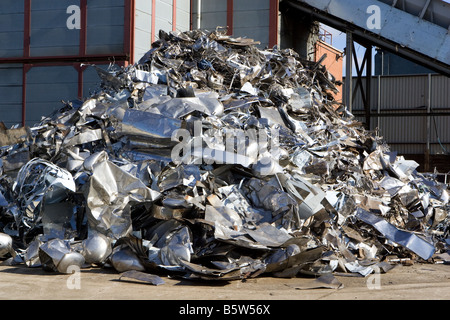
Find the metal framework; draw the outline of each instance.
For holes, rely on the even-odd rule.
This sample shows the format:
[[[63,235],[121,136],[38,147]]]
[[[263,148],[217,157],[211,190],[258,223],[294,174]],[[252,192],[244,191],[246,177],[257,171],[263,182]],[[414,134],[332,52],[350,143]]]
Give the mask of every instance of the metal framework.
[[[371,111],[370,91],[372,76],[372,47],[375,46],[394,53],[400,56],[437,72],[450,78],[450,4],[437,0],[382,0],[284,0],[291,8],[309,16],[313,19],[346,33],[346,75],[351,75],[355,64],[357,76],[355,80],[350,76],[345,77],[344,97],[348,110],[353,113],[352,105],[356,96],[360,91],[364,110],[360,115],[365,116],[365,124],[367,128],[371,128],[371,118],[376,117],[379,123],[380,117],[389,116],[421,116],[426,117],[427,134],[425,152],[425,170],[430,170],[431,116],[449,116],[450,112],[431,110],[431,97],[429,93],[426,112],[419,113],[415,112],[397,114],[392,112],[380,111],[379,105],[376,113]],[[383,21],[377,30],[370,29],[367,22],[367,13],[370,6],[378,8],[383,16]],[[365,48],[364,60],[359,65],[354,48],[355,41]],[[363,85],[363,70],[367,72],[365,89]],[[431,88],[431,74],[427,80]],[[352,82],[356,81],[355,87]]]
[[[315,20],[326,24],[343,32],[351,33],[353,37],[401,56],[447,76],[450,76],[450,32],[450,15],[438,23],[434,20],[420,19],[420,15],[414,16],[408,12],[387,4],[388,0],[381,1],[373,0],[282,0],[292,8],[309,15]],[[384,18],[379,30],[368,28],[366,10],[371,4],[379,7]],[[404,31],[404,24],[410,25],[414,32],[414,36],[410,35],[410,30]],[[427,11],[428,7],[423,7],[421,11]],[[450,5],[447,4],[446,8],[450,11]],[[412,0],[408,2],[418,2]]]

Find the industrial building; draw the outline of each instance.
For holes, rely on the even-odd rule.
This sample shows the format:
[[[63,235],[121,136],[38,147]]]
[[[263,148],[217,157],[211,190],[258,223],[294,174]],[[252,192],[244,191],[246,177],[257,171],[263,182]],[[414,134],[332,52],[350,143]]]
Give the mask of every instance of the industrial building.
[[[212,30],[219,26],[228,28],[228,34],[238,37],[247,37],[259,41],[261,47],[293,48],[304,58],[322,62],[338,80],[342,78],[342,65],[346,62],[346,73],[350,75],[354,56],[353,45],[355,41],[367,49],[363,64],[357,65],[358,75],[342,79],[345,84],[337,97],[371,130],[378,130],[395,151],[419,162],[423,171],[450,172],[450,130],[448,125],[450,112],[450,4],[440,0],[241,0],[61,0],[5,0],[0,4],[0,119],[7,128],[16,125],[34,125],[43,116],[62,106],[61,100],[82,99],[96,88],[100,80],[90,63],[105,68],[110,66],[123,67],[138,61],[158,37],[159,29],[167,32],[194,29]],[[345,51],[337,49],[322,35],[319,22],[347,33],[347,44]],[[375,48],[379,50],[379,56],[375,55],[375,70],[372,70],[372,55]],[[412,69],[410,61],[416,64]]]

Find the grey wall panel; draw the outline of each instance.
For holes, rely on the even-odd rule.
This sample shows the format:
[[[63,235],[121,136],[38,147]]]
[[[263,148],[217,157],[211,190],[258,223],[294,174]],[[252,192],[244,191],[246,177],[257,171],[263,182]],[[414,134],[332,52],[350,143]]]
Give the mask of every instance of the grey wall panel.
[[[0,66],[0,121],[4,123],[8,127],[21,123],[22,113],[22,66],[15,64],[5,64]]]
[[[151,46],[151,34],[145,31],[139,29],[135,29],[135,43],[134,62],[138,62],[143,55],[148,51],[150,50]]]
[[[24,14],[24,0],[14,1],[16,0],[2,0],[0,3],[0,57],[21,57],[23,54],[23,44]]]
[[[173,31],[172,30],[172,18],[173,14],[172,11],[173,9],[172,0],[156,0],[155,5],[156,18],[155,21],[155,30],[156,38],[157,38],[159,30],[163,30],[167,32]]]
[[[391,76],[381,76],[381,84],[380,88],[381,92],[381,110],[400,109],[426,109],[428,102],[428,75]],[[432,79],[431,96],[432,108],[450,108],[450,78],[440,75],[433,74]],[[373,77],[371,83],[371,109],[376,112],[378,101],[378,77]],[[358,93],[353,103],[353,110],[364,110],[362,99],[360,93]],[[353,88],[356,88],[356,77],[353,77]],[[363,87],[365,90],[365,76],[362,80]]]
[[[83,72],[83,98],[85,98],[89,97],[93,94],[100,91],[101,80],[98,75],[95,68],[91,67],[87,67]],[[107,70],[109,66],[110,65],[106,65],[96,64],[96,66],[105,70]]]
[[[40,67],[34,67],[29,70],[27,74],[26,113],[26,125],[33,125],[39,122],[43,116],[47,116],[62,106],[61,100],[68,101],[76,98],[78,90],[78,74],[74,67],[70,66],[44,66]]]
[[[386,77],[382,83],[382,98],[381,103],[382,109],[407,109],[424,107],[427,103],[427,77],[409,76],[403,77]]]
[[[432,75],[432,108],[450,108],[450,78],[448,77]],[[450,124],[450,118],[449,121]]]
[[[445,143],[440,144],[439,143],[431,145],[430,149],[430,153],[433,154],[449,154],[450,152],[450,143],[444,144]]]
[[[214,30],[218,25],[223,27],[227,26],[227,0],[201,0],[201,20],[200,29],[207,30]],[[198,0],[193,0],[192,5],[192,15],[193,29],[198,29],[197,21],[198,15],[197,17]]]
[[[430,117],[430,128],[427,132],[427,116],[410,116],[382,117],[378,119],[375,115],[371,120],[371,130],[379,126],[380,133],[386,140],[388,144],[392,144],[396,151],[406,154],[424,154],[428,135],[430,136],[430,154],[442,154],[445,150],[450,151],[446,146],[450,143],[450,116],[436,116]],[[381,76],[381,91],[380,108],[381,112],[393,112],[397,113],[408,112],[426,112],[428,105],[429,87],[427,74],[421,75],[399,76]],[[450,79],[442,75],[432,74],[431,79],[431,112],[450,112]],[[376,113],[378,105],[378,78],[373,76],[371,87],[371,111]],[[354,113],[364,111],[360,94],[358,94],[353,104]],[[365,89],[365,78],[362,79],[363,86]],[[365,121],[364,117],[359,117],[360,121]],[[353,78],[354,87],[357,79]]]
[[[182,32],[190,30],[190,0],[177,0],[176,5],[176,30]]]
[[[430,131],[431,141],[433,142],[450,143],[450,116],[434,116],[430,118]]]
[[[425,152],[425,144],[394,144],[390,145],[390,150],[399,154],[397,155],[402,155],[406,157],[411,154],[416,154],[414,155],[420,154],[424,154]]]
[[[151,47],[151,43],[152,2],[143,0],[136,0],[135,23],[135,52],[134,61],[137,62]],[[155,3],[155,10],[156,14],[155,19],[155,40],[158,39],[159,30],[163,30],[169,32],[173,30],[173,0],[157,0]],[[176,16],[176,30],[183,32],[190,29],[190,0],[177,0],[175,12]]]
[[[76,29],[69,29],[67,26],[67,21],[72,14],[67,14],[67,8],[72,5],[80,5],[79,0],[63,0],[57,1],[43,0],[41,1],[31,1],[31,19],[30,42],[30,52],[31,56],[45,56],[68,55],[77,55],[79,52],[80,30]]]
[[[135,49],[134,47],[135,52],[134,61],[138,62],[141,57],[151,48],[151,36],[152,2],[144,0],[136,0],[135,23]]]
[[[233,36],[251,38],[262,43],[258,46],[263,48],[268,46],[269,38],[269,24],[270,0],[240,0],[233,2]],[[227,27],[227,0],[202,0],[201,29],[212,30],[219,26],[223,27]],[[197,28],[197,1],[193,1],[192,10],[192,14],[193,28]]]
[[[226,11],[221,11],[219,12],[208,12],[202,13],[201,18],[201,29],[204,30],[211,30],[209,31],[215,30],[218,26],[222,27],[226,27],[227,25],[227,20]],[[195,18],[194,16],[193,19]]]
[[[268,0],[237,0],[239,1],[234,1],[233,8],[235,12],[242,11],[266,10],[269,10],[270,6],[270,1]]]
[[[136,10],[138,10],[149,13],[149,14],[151,13],[152,5],[152,1],[144,0],[135,0],[135,6]]]
[[[243,37],[253,39],[260,42],[259,46],[257,47],[264,48],[268,47],[269,43],[268,26],[267,29],[259,27],[234,27],[233,30],[233,35],[236,37]]]
[[[416,142],[421,143],[426,143],[426,133],[427,135],[425,118],[420,116],[417,117],[413,116],[408,117],[385,117],[381,118],[380,125],[380,135],[384,137],[388,142],[399,143],[397,142],[412,143]]]
[[[235,1],[233,7],[234,11],[233,16],[233,35],[239,38],[239,36],[253,39],[262,42],[259,46],[263,48],[268,46],[269,40],[269,18],[270,0],[242,0],[240,1]]]
[[[86,54],[113,54],[123,53],[124,49],[124,20],[125,16],[123,0],[88,0],[87,17],[87,45]]]
[[[227,0],[202,0],[201,7],[202,13],[215,12],[226,12],[227,10]],[[193,11],[197,12],[197,1],[195,0],[193,2]]]

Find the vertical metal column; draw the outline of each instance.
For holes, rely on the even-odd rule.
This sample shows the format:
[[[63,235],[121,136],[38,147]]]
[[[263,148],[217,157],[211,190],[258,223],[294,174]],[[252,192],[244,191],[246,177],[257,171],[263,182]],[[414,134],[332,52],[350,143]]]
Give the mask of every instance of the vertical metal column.
[[[366,48],[365,57],[366,55],[366,66],[365,64],[366,72],[366,79],[365,98],[366,102],[365,104],[366,128],[371,131],[371,91],[372,69],[372,47],[373,46],[370,45],[366,46]]]
[[[431,130],[431,117],[430,115],[431,111],[431,107],[432,81],[431,75],[429,72],[428,77],[428,87],[427,108],[426,127],[427,129],[426,136],[426,140],[425,161],[425,171],[428,172],[431,170],[430,163],[430,157],[431,149],[430,151]]]
[[[79,56],[83,56],[82,57],[86,56],[87,40],[87,0],[80,0],[81,20],[80,30],[79,51]]]
[[[233,35],[233,28],[234,10],[234,0],[227,0],[227,12],[226,17],[228,31],[227,29],[227,35]]]
[[[346,57],[346,66],[345,89],[345,101],[349,112],[352,112],[352,93],[353,89],[352,80],[352,73],[353,39],[352,34],[349,30],[346,33],[346,47],[345,51]]]
[[[31,0],[24,0],[24,30],[23,53],[23,58],[30,58],[31,24]],[[25,126],[26,122],[26,107],[27,85],[27,73],[30,68],[30,64],[23,63],[22,82],[22,126]]]
[[[378,84],[377,101],[377,127],[379,131],[380,129],[380,121],[381,103],[381,75],[379,75],[377,76],[378,80]]]
[[[176,31],[176,27],[177,25],[176,18],[177,14],[176,12],[177,6],[177,2],[178,1],[174,0],[172,2],[172,31]]]
[[[150,0],[152,1],[151,16],[151,42],[152,44],[155,40],[156,36],[155,37],[156,33],[155,27],[156,21],[156,0]]]
[[[279,30],[278,25],[279,5],[279,1],[277,0],[270,0],[269,19],[269,47],[271,48],[278,44],[278,34]]]

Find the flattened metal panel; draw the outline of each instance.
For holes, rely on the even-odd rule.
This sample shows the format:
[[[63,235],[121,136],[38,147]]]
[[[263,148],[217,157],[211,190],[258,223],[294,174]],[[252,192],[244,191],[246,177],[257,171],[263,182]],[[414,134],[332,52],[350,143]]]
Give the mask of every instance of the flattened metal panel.
[[[31,19],[30,42],[30,56],[47,56],[70,55],[76,55],[79,53],[80,29],[70,29],[67,25],[67,20],[71,18],[71,14],[67,14],[67,8],[72,5],[80,6],[80,0],[61,0],[57,1],[49,0],[42,0],[38,1],[31,1]]]
[[[27,74],[26,113],[26,125],[33,125],[39,122],[43,116],[47,116],[63,106],[62,100],[67,101],[77,97],[78,87],[78,74],[74,67],[70,66],[43,66],[39,67],[34,67],[29,70]]]
[[[124,0],[89,0],[87,7],[87,43],[86,54],[116,54],[123,53],[124,49],[124,21],[125,17],[124,6]]]
[[[0,3],[0,58],[5,57],[21,57],[23,54],[23,41],[24,19],[24,0],[2,0]]]
[[[22,113],[22,65],[18,64],[4,64],[0,66],[0,120],[8,127],[21,123]]]

